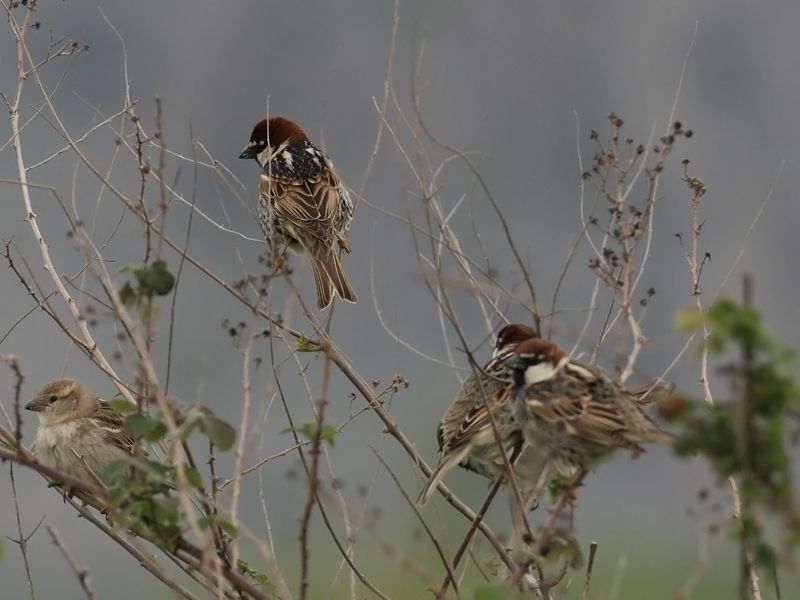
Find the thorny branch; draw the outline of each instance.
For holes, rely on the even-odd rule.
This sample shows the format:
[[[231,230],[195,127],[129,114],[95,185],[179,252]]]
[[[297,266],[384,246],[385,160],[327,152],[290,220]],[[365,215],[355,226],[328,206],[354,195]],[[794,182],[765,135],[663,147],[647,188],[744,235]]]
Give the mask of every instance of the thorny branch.
[[[690,176],[688,172],[689,160],[684,160],[684,180],[692,193],[690,208],[691,212],[692,240],[691,252],[686,255],[691,278],[692,292],[697,310],[702,312],[703,306],[700,290],[700,278],[708,253],[704,253],[703,258],[698,257],[700,253],[699,245],[703,221],[700,216],[700,209],[701,199],[708,190],[700,178]],[[704,343],[701,350],[700,363],[700,377],[698,382],[703,393],[704,400],[711,408],[716,404],[711,390],[708,367],[709,361],[709,352],[708,341],[711,334],[707,322],[703,319],[702,330]],[[758,574],[753,557],[747,547],[742,543],[742,558],[747,579],[754,600],[761,600],[761,594]],[[728,481],[733,502],[733,517],[741,524],[742,516],[742,502],[738,484],[734,476],[729,476]]]

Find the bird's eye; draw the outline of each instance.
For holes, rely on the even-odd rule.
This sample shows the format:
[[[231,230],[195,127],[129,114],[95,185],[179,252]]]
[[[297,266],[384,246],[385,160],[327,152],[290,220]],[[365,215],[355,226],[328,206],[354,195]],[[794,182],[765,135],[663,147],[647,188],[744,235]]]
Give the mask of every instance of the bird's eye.
[[[56,395],[51,395],[49,399],[49,402],[52,403],[56,401],[58,399]]]

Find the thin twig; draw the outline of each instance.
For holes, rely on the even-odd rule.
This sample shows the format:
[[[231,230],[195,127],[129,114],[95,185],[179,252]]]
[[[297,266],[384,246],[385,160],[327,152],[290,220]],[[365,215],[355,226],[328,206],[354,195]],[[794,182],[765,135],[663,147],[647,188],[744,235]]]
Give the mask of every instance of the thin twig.
[[[64,557],[73,572],[76,576],[81,587],[87,599],[91,600],[95,597],[88,571],[80,566],[74,558],[72,557],[63,541],[55,528],[49,525],[45,526],[53,542],[58,548]]]
[[[155,555],[151,552],[146,552],[131,541],[125,539],[93,514],[85,507],[71,498],[66,498],[68,502],[80,513],[82,517],[99,529],[137,560],[141,566],[179,596],[187,600],[198,600],[195,595],[173,580],[156,562]]]
[[[324,363],[320,395],[316,404],[316,430],[312,439],[311,458],[311,469],[308,482],[309,488],[308,495],[301,519],[300,537],[301,563],[300,600],[306,600],[310,582],[309,577],[309,557],[310,553],[309,538],[309,523],[319,482],[318,475],[323,433],[325,409],[328,402],[327,398],[330,380],[330,369],[331,361],[326,353]]]
[[[231,521],[236,528],[238,524],[238,507],[241,489],[245,444],[247,437],[247,428],[250,418],[252,387],[250,376],[250,368],[252,344],[256,338],[260,336],[260,333],[249,334],[242,353],[242,392],[243,400],[242,413],[234,459],[233,487],[231,503]],[[233,564],[237,565],[240,554],[239,542],[236,538],[233,545]]]
[[[470,546],[474,534],[478,527],[479,523],[483,520],[497,493],[502,486],[502,480],[498,479],[493,485],[483,504],[477,513],[459,547],[454,555],[452,563],[453,569],[457,567],[464,554]],[[438,591],[436,593],[436,598],[444,599],[450,582],[456,583],[451,570],[448,568],[448,572]]]
[[[6,11],[17,42],[18,81],[13,103],[10,108],[10,118],[12,130],[15,139],[14,144],[17,167],[26,215],[25,220],[29,225],[38,244],[44,267],[67,307],[92,357],[105,372],[114,374],[113,378],[120,393],[131,402],[135,402],[129,391],[122,385],[113,368],[99,349],[85,321],[81,316],[74,301],[64,286],[53,265],[48,247],[38,226],[37,216],[33,209],[27,177],[27,172],[19,130],[19,108],[24,81],[24,59],[34,65],[25,42],[25,33],[32,13],[29,9],[21,26],[17,24],[13,14],[7,6],[3,5]],[[32,73],[39,85],[51,111],[55,112],[39,77],[39,72],[35,68]],[[73,140],[70,145],[79,152]]]
[[[584,586],[581,597],[582,600],[588,600],[592,573],[598,545],[597,541],[592,541],[590,544],[589,554]]]
[[[699,178],[688,176],[688,163],[684,163],[684,179],[692,191],[691,205],[692,243],[691,252],[687,256],[695,305],[698,312],[702,313],[703,305],[700,292],[701,261],[700,256],[699,243],[702,230],[700,212],[700,202],[702,197],[706,192],[706,187]],[[701,348],[699,384],[705,401],[710,407],[714,408],[715,402],[710,386],[708,363],[709,363],[709,352],[708,341],[711,335],[707,321],[703,318],[702,325],[703,344]],[[742,558],[744,562],[744,569],[746,573],[754,600],[761,600],[758,574],[753,559],[749,551],[742,541]],[[741,524],[742,520],[742,502],[738,484],[734,476],[729,476],[728,481],[731,492],[733,504],[733,518]]]
[[[411,508],[415,516],[420,523],[433,544],[435,549],[447,572],[448,580],[453,582],[453,586],[457,597],[461,597],[453,570],[457,563],[455,558],[452,565],[445,555],[444,551],[436,537],[419,511],[414,500],[410,498],[403,488],[399,480],[380,454],[372,447],[373,452],[389,474],[403,498]],[[437,594],[437,598],[444,597]]]
[[[14,474],[13,461],[9,465],[9,472],[13,501],[14,501],[18,539],[8,538],[18,546],[23,559],[30,596],[32,600],[36,600],[36,596],[31,571],[27,549],[28,542],[38,529],[44,517],[28,536],[24,535],[22,529],[22,523],[20,514]]]
[[[318,493],[315,497],[316,504],[325,525],[334,543],[349,567],[359,580],[363,584],[377,596],[383,600],[390,600],[387,596],[377,588],[355,564],[350,557],[349,553],[339,539],[331,523],[324,505]],[[307,478],[310,482],[311,468],[300,445],[296,427],[287,403],[279,377],[274,357],[274,349],[271,342],[270,346],[272,367],[276,389],[283,405],[299,457]],[[269,341],[272,342],[272,336]]]
[[[388,433],[394,437],[414,462],[426,476],[430,476],[432,469],[426,464],[413,445],[394,420],[374,396],[369,386],[338,351],[330,339],[324,339],[321,345],[322,350],[328,355],[341,372],[354,386],[383,423]],[[500,558],[508,568],[513,570],[513,563],[504,546],[487,526],[481,521],[478,527],[481,532],[496,550]],[[465,504],[440,483],[438,489],[447,491],[444,496],[447,502],[472,522],[477,515]]]
[[[381,118],[379,124],[373,149],[361,180],[359,188],[359,196],[363,196],[369,176],[378,154],[383,136],[384,122],[388,104],[389,92],[391,83],[399,20],[399,0],[395,0],[394,5],[394,13],[392,23],[392,31],[390,37],[389,50],[387,63],[386,74],[384,81],[384,93],[380,109]]]
[[[22,446],[22,438],[21,393],[22,385],[25,379],[23,375],[16,356],[9,354],[1,354],[0,361],[6,364],[12,372],[15,377],[13,406],[15,435],[15,440],[17,447]]]
[[[167,359],[166,371],[164,387],[165,393],[169,393],[169,389],[172,361],[172,353],[174,337],[174,329],[176,317],[175,312],[177,301],[178,290],[186,260],[186,254],[188,250],[193,221],[194,211],[191,210],[187,222],[185,238],[175,279],[170,308],[170,314],[168,338]],[[193,172],[192,207],[194,207],[196,202],[197,180],[198,175],[196,162],[195,161]],[[160,240],[164,241],[164,236],[161,235]]]

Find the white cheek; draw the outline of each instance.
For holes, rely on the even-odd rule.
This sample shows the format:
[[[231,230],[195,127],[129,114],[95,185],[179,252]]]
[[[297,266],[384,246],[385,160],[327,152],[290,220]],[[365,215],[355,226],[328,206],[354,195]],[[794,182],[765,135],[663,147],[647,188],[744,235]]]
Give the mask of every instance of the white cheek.
[[[557,372],[550,362],[544,362],[528,367],[525,371],[525,381],[527,385],[532,385],[549,379]]]
[[[259,164],[263,169],[267,165],[271,157],[271,146],[267,146],[265,149],[258,153],[256,158]]]

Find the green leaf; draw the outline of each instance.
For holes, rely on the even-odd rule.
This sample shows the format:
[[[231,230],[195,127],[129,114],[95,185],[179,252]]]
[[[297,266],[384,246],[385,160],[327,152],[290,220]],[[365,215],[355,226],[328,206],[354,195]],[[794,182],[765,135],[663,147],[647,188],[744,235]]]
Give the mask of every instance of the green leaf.
[[[209,414],[202,417],[199,422],[200,429],[207,435],[210,440],[220,451],[224,452],[230,449],[234,444],[236,437],[236,430],[229,424],[221,419],[217,418],[213,414]]]
[[[218,526],[229,535],[233,538],[238,537],[238,529],[229,521],[225,519],[218,518]]]
[[[123,480],[128,479],[129,468],[133,461],[132,459],[122,459],[120,460],[116,460],[110,463],[104,468],[102,473],[98,473],[103,480],[113,484]]]
[[[188,483],[193,487],[197,489],[201,487],[203,482],[202,477],[199,471],[195,468],[188,466],[184,468],[184,474]]]
[[[674,326],[678,329],[684,331],[696,331],[701,330],[705,319],[703,313],[695,308],[685,308],[677,313],[674,319]]]
[[[166,424],[158,421],[151,431],[145,436],[145,440],[151,443],[157,442],[165,437],[168,431]]]
[[[255,581],[261,588],[264,592],[277,597],[278,591],[276,585],[271,582],[267,575],[252,568],[245,560],[240,558],[237,562],[237,568],[243,573]]]
[[[203,530],[207,530],[214,524],[215,520],[215,515],[208,515],[199,519],[198,522],[199,527]]]
[[[117,272],[118,274],[131,273],[135,275],[143,268],[138,264],[134,263],[130,263],[119,268]]]
[[[194,430],[198,428],[200,422],[196,419],[186,419],[181,425],[179,431],[179,435],[182,440],[187,440]]]
[[[138,296],[136,290],[131,286],[129,282],[126,282],[123,287],[119,290],[119,294],[120,300],[126,308],[132,308],[136,303]]]
[[[165,478],[170,476],[173,470],[173,468],[155,460],[139,460],[139,465],[160,478]]]
[[[317,344],[311,341],[302,333],[301,333],[299,338],[296,341],[296,350],[299,352],[319,352],[320,348]]]
[[[195,428],[199,428],[220,451],[228,451],[233,445],[236,438],[236,430],[229,424],[223,420],[215,416],[211,410],[206,407],[198,406],[193,406],[186,411],[184,420],[181,426],[180,434],[182,439],[187,439],[188,437]]]
[[[211,412],[203,407],[189,406],[185,412],[183,421],[180,425],[179,431],[179,435],[182,440],[187,440],[196,428],[200,427],[200,421]]]
[[[125,413],[131,413],[139,411],[139,407],[135,404],[134,404],[123,398],[115,398],[108,401],[109,406],[118,411]]]
[[[296,428],[286,428],[280,432],[283,433],[294,431],[310,440],[312,440],[316,438],[318,434],[318,426],[316,421],[310,421],[302,424]],[[335,442],[335,438],[338,433],[337,429],[333,425],[323,424],[319,436],[319,438],[333,446]]]
[[[117,487],[109,490],[108,500],[108,504],[113,507],[119,507],[127,496],[127,490],[123,487]]]
[[[238,530],[231,522],[217,515],[208,515],[199,519],[198,523],[203,530],[210,528],[214,524],[233,538],[238,537]]]
[[[333,446],[335,441],[335,437],[338,432],[334,426],[327,424],[323,424],[320,434],[321,439],[326,442]]]
[[[726,366],[726,375],[732,379],[733,399],[709,409],[686,411],[680,423],[685,429],[679,436],[676,450],[684,455],[701,453],[708,459],[718,475],[736,477],[743,500],[740,527],[732,529],[739,542],[751,553],[757,565],[772,573],[785,548],[793,552],[800,543],[800,520],[794,496],[791,426],[791,414],[800,397],[800,382],[795,371],[793,351],[771,336],[764,326],[763,318],[755,307],[727,298],[721,298],[702,313],[695,310],[684,311],[675,319],[678,326],[697,329],[706,324],[710,333],[705,346],[714,355],[735,349],[748,358]],[[780,543],[773,543],[762,529],[762,515],[781,524],[774,531],[782,530]]]
[[[148,291],[160,296],[166,295],[172,291],[175,283],[175,278],[168,268],[166,262],[162,260],[157,260],[150,265],[134,273],[143,291]]]
[[[158,441],[166,435],[167,431],[166,425],[160,421],[143,414],[132,414],[127,419],[125,425],[125,430],[128,434],[137,439],[143,438],[150,442]]]

